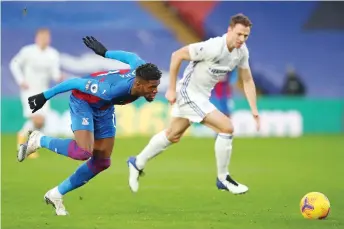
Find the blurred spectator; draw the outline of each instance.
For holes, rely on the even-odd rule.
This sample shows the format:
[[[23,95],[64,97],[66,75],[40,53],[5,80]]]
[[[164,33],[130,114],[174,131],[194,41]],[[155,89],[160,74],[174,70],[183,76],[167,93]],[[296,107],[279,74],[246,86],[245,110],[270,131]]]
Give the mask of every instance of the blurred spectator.
[[[286,77],[282,88],[282,94],[287,95],[294,96],[292,95],[299,96],[303,95],[302,96],[306,94],[306,89],[304,84],[299,76],[295,71],[295,70],[292,66],[288,66],[287,69]]]
[[[62,80],[62,76],[60,71],[59,54],[57,50],[50,46],[51,41],[51,37],[49,29],[43,28],[36,31],[35,43],[22,47],[18,53],[13,58],[10,63],[10,70],[20,88],[20,93],[23,109],[23,116],[27,119],[22,128],[18,133],[18,146],[26,141],[27,130],[42,129],[44,126],[47,115],[50,109],[50,105],[49,100],[47,103],[42,109],[33,114],[32,114],[27,102],[28,97],[42,92],[48,89],[50,81],[53,80],[57,82]],[[33,154],[32,158],[37,157],[37,154]]]

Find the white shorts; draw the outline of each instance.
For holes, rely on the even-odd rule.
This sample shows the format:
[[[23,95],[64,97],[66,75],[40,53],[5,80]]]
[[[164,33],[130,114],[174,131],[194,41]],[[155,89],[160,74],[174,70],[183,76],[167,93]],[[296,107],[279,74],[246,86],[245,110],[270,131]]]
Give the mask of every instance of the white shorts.
[[[34,113],[33,114],[28,103],[28,97],[29,97],[35,94],[24,92],[21,93],[21,98],[23,113],[23,117],[28,118],[29,118],[35,115],[41,115],[45,117],[47,116],[50,110],[50,103],[51,102],[47,101],[42,108]]]
[[[177,91],[177,95],[176,102],[173,106],[172,109],[172,117],[178,117],[188,119],[190,122],[195,123],[199,123],[203,121],[206,116],[207,115],[213,111],[217,109],[216,108],[209,100],[209,98],[199,93],[185,90],[179,90],[181,91]]]

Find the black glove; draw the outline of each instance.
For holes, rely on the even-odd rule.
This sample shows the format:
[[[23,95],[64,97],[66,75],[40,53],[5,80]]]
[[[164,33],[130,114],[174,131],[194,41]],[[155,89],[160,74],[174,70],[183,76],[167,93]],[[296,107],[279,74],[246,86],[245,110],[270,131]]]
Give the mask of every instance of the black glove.
[[[31,110],[32,108],[32,113],[36,113],[35,112],[43,107],[47,100],[44,96],[44,94],[42,93],[35,95],[28,98],[28,102],[30,107]]]
[[[105,57],[105,53],[107,52],[107,49],[98,41],[93,37],[91,37],[87,36],[83,38],[83,41],[86,46],[91,49],[97,54],[101,56]]]

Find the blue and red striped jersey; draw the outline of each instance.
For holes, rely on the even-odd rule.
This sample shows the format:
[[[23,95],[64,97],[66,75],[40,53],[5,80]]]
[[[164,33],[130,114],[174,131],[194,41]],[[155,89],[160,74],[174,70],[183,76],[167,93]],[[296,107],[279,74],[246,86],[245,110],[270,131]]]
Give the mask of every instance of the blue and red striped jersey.
[[[118,51],[107,51],[105,57],[118,60],[128,64],[131,69],[122,69],[97,72],[78,78],[69,79],[44,92],[45,99],[49,99],[58,94],[71,90],[73,96],[89,103],[92,108],[105,109],[110,106],[115,105],[122,105],[133,102],[139,98],[138,96],[131,95],[131,89],[133,85],[136,74],[136,68],[146,62],[133,53]]]

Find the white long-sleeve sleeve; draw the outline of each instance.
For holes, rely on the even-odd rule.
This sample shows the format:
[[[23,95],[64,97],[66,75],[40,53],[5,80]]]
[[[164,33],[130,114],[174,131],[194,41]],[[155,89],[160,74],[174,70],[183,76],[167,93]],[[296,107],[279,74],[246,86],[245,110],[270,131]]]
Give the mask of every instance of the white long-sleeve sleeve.
[[[25,80],[23,72],[23,66],[24,66],[27,59],[27,53],[28,55],[27,48],[25,47],[23,47],[12,59],[10,62],[10,69],[15,80],[18,85],[22,84]]]

